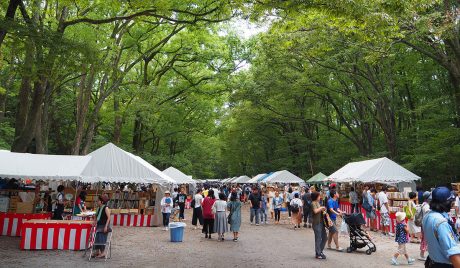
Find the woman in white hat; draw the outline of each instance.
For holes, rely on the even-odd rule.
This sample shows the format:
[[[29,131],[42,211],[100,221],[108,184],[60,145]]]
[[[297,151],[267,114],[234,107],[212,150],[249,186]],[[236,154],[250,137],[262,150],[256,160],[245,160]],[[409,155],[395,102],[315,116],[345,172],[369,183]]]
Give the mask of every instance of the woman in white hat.
[[[170,193],[169,191],[165,191],[164,196],[161,201],[161,207],[163,218],[163,226],[165,231],[169,230],[168,229],[170,215],[173,204],[173,200],[170,195]]]

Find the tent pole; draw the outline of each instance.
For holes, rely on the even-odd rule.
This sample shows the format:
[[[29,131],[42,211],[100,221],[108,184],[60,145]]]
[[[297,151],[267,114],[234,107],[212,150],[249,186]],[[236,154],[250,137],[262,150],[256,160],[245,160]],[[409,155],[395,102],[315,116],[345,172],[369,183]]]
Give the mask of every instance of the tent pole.
[[[72,216],[74,215],[74,211],[76,204],[77,206],[76,201],[78,193],[78,191],[79,181],[76,181],[76,186],[75,191],[74,202],[72,208]]]

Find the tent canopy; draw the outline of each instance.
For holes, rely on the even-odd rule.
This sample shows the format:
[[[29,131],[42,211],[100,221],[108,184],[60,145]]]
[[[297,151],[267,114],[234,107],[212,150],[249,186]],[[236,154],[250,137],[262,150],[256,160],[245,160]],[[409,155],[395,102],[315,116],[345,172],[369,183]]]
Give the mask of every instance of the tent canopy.
[[[91,160],[82,172],[83,181],[90,182],[104,181],[109,182],[147,183],[158,184],[174,184],[175,181],[143,159],[123,150],[111,143],[110,143],[88,154],[91,156]]]
[[[0,153],[0,177],[23,179],[48,180],[81,180],[81,175],[84,168],[91,161],[91,156],[80,156],[58,155],[31,154],[25,153],[16,153],[2,150]]]
[[[260,179],[266,176],[267,174],[265,173],[261,173],[263,174],[259,174],[255,176],[247,182],[250,183],[257,183],[259,180]]]
[[[297,176],[286,170],[281,170],[283,171],[279,171],[275,172],[269,176],[264,179],[263,182],[270,183],[304,183],[304,181],[300,178]]]
[[[381,158],[363,161],[349,163],[344,166],[329,176],[327,177],[331,180],[337,182],[351,182],[358,181],[366,183],[377,182],[383,182],[381,183],[391,182],[395,183],[400,182],[408,182],[418,180],[421,178],[393,161],[385,157]]]
[[[321,172],[319,172],[308,180],[306,181],[309,183],[322,183],[326,181],[328,177],[324,174]]]
[[[251,178],[245,175],[241,176],[239,176],[239,177],[232,181],[232,183],[236,183],[240,184],[247,183]]]
[[[196,185],[196,181],[192,179],[192,176],[189,176],[185,174],[179,170],[173,167],[170,167],[166,169],[162,172],[174,180],[178,184],[189,184]]]

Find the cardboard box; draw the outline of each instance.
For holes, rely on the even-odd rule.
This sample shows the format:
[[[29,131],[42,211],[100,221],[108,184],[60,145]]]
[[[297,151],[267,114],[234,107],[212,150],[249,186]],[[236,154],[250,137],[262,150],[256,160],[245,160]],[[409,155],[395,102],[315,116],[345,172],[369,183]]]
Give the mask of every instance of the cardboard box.
[[[7,197],[2,197],[4,196],[0,197],[0,212],[7,212],[9,207],[9,203],[10,199]]]
[[[32,202],[18,202],[17,205],[16,209],[16,213],[33,213],[34,205],[34,203]]]

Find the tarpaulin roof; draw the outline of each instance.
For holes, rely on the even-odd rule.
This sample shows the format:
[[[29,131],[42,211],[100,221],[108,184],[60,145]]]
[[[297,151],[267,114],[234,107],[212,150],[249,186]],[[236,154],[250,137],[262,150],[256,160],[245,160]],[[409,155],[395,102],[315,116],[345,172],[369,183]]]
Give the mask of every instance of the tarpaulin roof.
[[[0,153],[0,177],[14,178],[19,179],[53,180],[81,180],[82,171],[91,159],[91,156],[80,156],[58,155],[31,154],[25,153],[16,153],[2,150]]]
[[[327,181],[327,176],[321,172],[319,172],[308,180],[306,181],[309,183],[321,183],[325,181]]]
[[[381,158],[363,161],[349,163],[344,166],[329,176],[328,178],[336,182],[349,182],[358,181],[366,183],[375,182],[406,182],[418,180],[421,178],[393,161],[385,157]]]
[[[88,154],[91,156],[91,160],[83,171],[82,176],[84,181],[91,182],[103,181],[110,182],[148,183],[165,184],[174,184],[175,181],[143,159],[137,156],[123,150],[111,143],[110,143]]]
[[[196,185],[196,181],[192,179],[192,176],[189,176],[185,174],[179,170],[173,167],[170,167],[166,169],[162,172],[174,180],[178,184],[191,184]]]
[[[247,183],[251,178],[245,175],[241,176],[239,176],[239,177],[233,180],[232,179],[232,183],[241,183],[239,184]]]
[[[266,176],[267,174],[265,173],[261,173],[263,174],[259,174],[255,176],[247,182],[250,183],[257,183],[259,180],[260,179]]]
[[[286,170],[281,170],[283,171],[279,171],[275,172],[269,176],[264,179],[263,182],[270,183],[304,183],[304,181],[300,178],[297,176]]]

